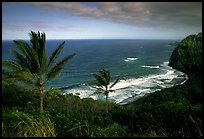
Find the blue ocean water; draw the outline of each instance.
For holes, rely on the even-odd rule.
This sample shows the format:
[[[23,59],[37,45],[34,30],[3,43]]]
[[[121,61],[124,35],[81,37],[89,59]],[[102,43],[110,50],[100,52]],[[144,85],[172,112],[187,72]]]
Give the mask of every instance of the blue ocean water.
[[[97,73],[100,69],[104,68],[108,69],[111,73],[112,80],[119,79],[119,81],[114,87],[115,91],[109,94],[109,100],[117,103],[124,104],[134,101],[147,93],[151,93],[161,89],[170,87],[179,84],[183,83],[187,78],[185,74],[181,72],[175,70],[168,66],[168,62],[171,54],[176,46],[169,45],[169,43],[179,40],[65,40],[65,45],[59,58],[59,60],[65,56],[74,53],[76,53],[75,57],[68,62],[65,66],[62,72],[53,80],[46,83],[46,88],[53,87],[60,88],[65,93],[71,93],[78,95],[82,98],[87,97],[95,91],[89,84],[90,81],[94,79],[92,75],[93,73]],[[3,45],[2,52],[3,60],[13,58],[9,53],[9,49],[14,47],[12,41],[2,41],[2,47]],[[50,57],[51,54],[63,40],[48,40],[46,44],[47,53]],[[104,99],[104,95],[100,94],[98,95],[90,95],[94,99]]]

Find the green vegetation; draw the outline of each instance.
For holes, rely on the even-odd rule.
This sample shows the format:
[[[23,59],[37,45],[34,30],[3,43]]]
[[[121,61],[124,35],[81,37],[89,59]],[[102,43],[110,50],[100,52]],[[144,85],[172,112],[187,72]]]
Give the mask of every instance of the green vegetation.
[[[126,105],[121,105],[109,102],[109,112],[104,111],[106,102],[94,100],[90,98],[81,99],[77,96],[70,94],[65,96],[59,89],[51,88],[44,92],[44,112],[40,113],[40,109],[36,106],[39,102],[39,94],[36,94],[34,89],[28,89],[17,84],[13,78],[3,78],[2,87],[2,136],[7,137],[78,137],[202,137],[202,71],[200,72],[194,72],[189,75],[189,79],[184,84],[161,90],[144,97],[133,103]],[[106,85],[108,86],[110,82],[110,73],[103,69],[100,74],[107,79],[108,82],[99,85],[99,87]],[[112,84],[113,86],[117,81],[117,80]],[[105,89],[110,91],[108,87]]]
[[[12,50],[12,54],[14,55],[15,59],[13,60],[7,60],[3,62],[4,73],[3,77],[7,79],[7,82],[10,82],[11,80],[22,81],[34,85],[36,92],[39,92],[40,96],[40,109],[42,113],[43,111],[43,103],[44,83],[47,81],[52,79],[58,75],[63,68],[64,64],[68,62],[74,55],[74,54],[67,56],[62,60],[56,64],[56,60],[64,46],[64,42],[60,44],[58,48],[54,51],[49,59],[49,61],[47,61],[46,48],[45,49],[46,38],[45,33],[39,33],[41,32],[36,33],[32,31],[29,35],[30,37],[31,47],[27,42],[20,40],[14,40],[14,43],[18,50]]]
[[[48,115],[38,114],[32,114],[24,112],[13,111],[11,110],[12,111],[3,112],[3,116],[4,118],[2,122],[3,133],[1,133],[5,136],[18,137],[55,137],[55,130],[54,125],[51,121],[49,117],[51,117]],[[4,124],[5,123],[7,124]]]
[[[2,107],[3,109],[2,122],[3,126],[2,131],[2,136],[46,136],[69,137],[111,137],[142,137],[140,136],[149,137],[157,136],[174,137],[195,137],[202,136],[202,79],[200,75],[194,75],[184,84],[156,92],[133,103],[123,106],[113,103],[109,103],[109,111],[108,115],[104,110],[105,102],[101,101],[97,101],[90,98],[81,99],[77,96],[71,95],[63,95],[60,90],[55,89],[51,89],[45,92],[44,97],[44,113],[39,114],[39,110],[36,106],[38,96],[37,98],[33,97],[31,91],[23,90],[13,86],[7,86],[3,88],[3,100],[5,100]],[[15,99],[11,96],[19,93],[21,95]],[[10,92],[16,92],[16,94],[4,95]],[[44,128],[35,128],[41,126]],[[47,134],[40,134],[44,132]]]
[[[118,78],[117,80],[113,82],[114,83],[110,85],[110,78],[111,80],[110,72],[108,70],[102,69],[103,70],[99,70],[98,74],[93,74],[93,75],[96,80],[94,82],[95,85],[97,85],[95,93],[100,93],[104,92],[104,93],[106,97],[106,113],[108,113],[108,96],[109,92],[113,92],[114,91],[110,89],[118,82]]]
[[[173,52],[170,59],[169,65],[176,69],[180,70],[188,74],[196,72],[198,72],[202,71],[202,33],[200,33],[196,35],[190,35],[188,36],[179,43],[177,47]]]

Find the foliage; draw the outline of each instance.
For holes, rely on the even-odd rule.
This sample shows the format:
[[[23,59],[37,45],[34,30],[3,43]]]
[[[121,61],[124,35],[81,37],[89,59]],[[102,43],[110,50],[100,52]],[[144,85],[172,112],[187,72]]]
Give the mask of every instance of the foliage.
[[[98,135],[96,136],[101,137],[130,137],[131,135],[129,130],[127,126],[123,126],[116,124],[118,123],[114,123],[109,125],[105,128],[99,128],[97,132],[99,133],[97,133]]]
[[[39,98],[38,94],[34,93],[34,91],[25,89],[18,86],[14,84],[3,84],[2,87],[2,104],[3,106],[12,107],[18,106],[23,108],[27,108],[29,104],[31,107],[31,104],[33,108],[37,109],[37,104],[39,104]]]
[[[26,41],[20,40],[15,40],[13,41],[15,45],[17,48],[17,50],[14,49],[11,51],[15,58],[15,59],[11,60],[7,60],[3,61],[3,73],[4,81],[9,82],[9,81],[16,82],[20,82],[22,81],[31,85],[34,85],[36,91],[38,91],[40,95],[40,109],[42,113],[43,111],[43,101],[44,83],[49,80],[53,79],[57,75],[60,73],[63,68],[63,66],[76,54],[74,54],[67,56],[62,60],[56,63],[56,60],[64,46],[65,42],[61,43],[58,47],[52,54],[48,60],[46,52],[45,43],[46,45],[46,38],[45,33],[35,32],[31,31],[31,33],[29,33],[31,46]]]
[[[41,136],[58,137],[202,137],[202,72],[196,72],[187,77],[189,78],[184,84],[179,85],[149,94],[133,103],[126,105],[121,105],[109,102],[109,111],[108,115],[104,110],[105,102],[101,101],[97,101],[90,98],[81,99],[77,96],[70,94],[65,95],[59,90],[52,87],[44,92],[44,103],[45,109],[44,113],[39,113],[39,108],[35,106],[39,103],[39,94],[36,94],[34,90],[30,90],[22,88],[15,84],[9,83],[7,79],[3,78],[2,95],[2,136],[7,137],[43,137]]]
[[[125,119],[120,119],[120,121],[127,122],[130,118],[134,119],[132,123],[134,127],[132,128],[136,131],[140,130],[141,134],[142,132],[144,136],[149,136],[150,130],[155,131],[155,135],[160,136],[170,136],[174,137],[193,136],[202,136],[202,102],[201,104],[202,96],[202,79],[200,75],[195,75],[190,77],[188,81],[182,85],[180,85],[160,91],[154,93],[146,97],[142,98],[138,101],[134,103],[127,106],[130,111],[136,111],[132,114],[133,118],[127,115],[121,117],[128,117]],[[115,115],[121,115],[120,113]],[[138,124],[140,126],[134,126]]]
[[[2,124],[3,124],[2,135],[6,137],[55,137],[55,129],[53,124],[50,119],[50,115],[48,114],[32,114],[26,113],[19,111],[20,112],[14,111],[7,111],[3,113],[3,117]]]
[[[187,37],[183,40],[181,42],[178,46],[179,48],[178,50],[179,58],[184,67],[187,68],[188,71],[192,71],[201,70],[202,64],[202,33],[197,34],[199,35],[191,35]]]
[[[105,102],[101,101],[97,101],[90,98],[81,99],[77,96],[71,95],[65,95],[59,90],[51,88],[45,92],[45,117],[49,117],[50,120],[55,130],[55,135],[58,137],[111,137],[109,136],[116,137],[195,137],[202,136],[202,78],[198,74],[190,77],[188,81],[181,85],[155,92],[129,105],[121,105],[113,103],[109,103],[110,112],[107,115],[104,111],[104,106]],[[2,132],[3,136],[14,136],[23,135],[19,133],[25,133],[24,127],[18,128],[18,131],[14,130],[20,121],[17,117],[16,110],[25,114],[32,119],[32,117],[40,120],[39,113],[34,106],[33,110],[28,107],[24,107],[20,104],[16,102],[16,106],[6,103],[3,106],[3,130]],[[29,100],[33,105],[38,100]],[[21,115],[26,122],[26,116]],[[28,93],[24,93],[25,96]],[[27,128],[28,129],[32,127]]]
[[[201,72],[202,70],[202,32],[196,35],[190,35],[188,36],[179,43],[173,52],[170,59],[169,65],[177,69],[189,74],[197,72]]]
[[[104,69],[101,70],[100,71],[99,69],[98,74],[93,74],[93,76],[95,79],[94,84],[97,86],[93,88],[96,88],[96,90],[94,94],[103,92],[105,94],[106,98],[106,113],[108,113],[108,96],[109,92],[113,92],[114,91],[110,89],[118,82],[118,79],[115,81],[110,85],[111,75],[110,77],[110,72],[108,70]]]

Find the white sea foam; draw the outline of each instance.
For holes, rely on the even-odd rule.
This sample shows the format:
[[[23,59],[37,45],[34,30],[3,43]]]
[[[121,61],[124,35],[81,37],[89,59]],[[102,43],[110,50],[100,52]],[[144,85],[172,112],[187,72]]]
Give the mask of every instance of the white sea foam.
[[[119,82],[111,89],[115,91],[109,93],[109,101],[111,101],[122,104],[126,104],[136,100],[141,97],[148,93],[151,93],[160,90],[164,88],[168,88],[178,84],[182,84],[187,80],[187,76],[183,73],[179,71],[172,69],[168,66],[168,62],[164,62],[160,67],[164,72],[161,73],[157,75],[151,75],[137,78],[133,78],[124,80],[119,80]],[[79,97],[82,98],[90,97],[96,100],[99,99],[105,100],[105,95],[103,94],[97,94],[91,95],[94,93],[95,89],[90,86],[82,85],[78,87],[66,90],[65,93],[69,94],[70,93],[74,94],[78,94]]]
[[[139,58],[133,57],[129,57],[124,60],[126,62],[134,61],[138,59]]]
[[[160,67],[158,66],[148,66],[144,65],[140,67],[145,68],[151,68],[158,69]]]

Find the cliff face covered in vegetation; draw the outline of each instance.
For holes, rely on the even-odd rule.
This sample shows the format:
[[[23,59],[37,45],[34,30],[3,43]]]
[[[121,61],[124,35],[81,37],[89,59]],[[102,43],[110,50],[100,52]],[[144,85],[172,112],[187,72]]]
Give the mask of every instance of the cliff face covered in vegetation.
[[[173,52],[170,58],[169,62],[169,66],[173,67],[173,68],[183,72],[189,74],[197,72],[202,71],[202,32],[195,35],[190,35],[188,36],[180,42]]]

